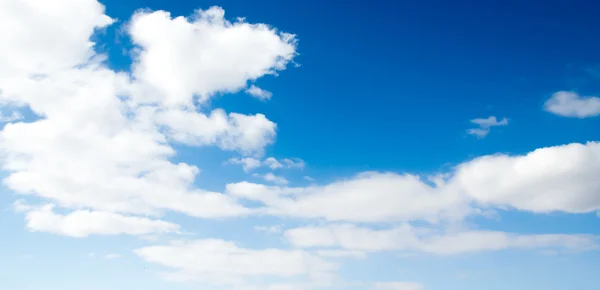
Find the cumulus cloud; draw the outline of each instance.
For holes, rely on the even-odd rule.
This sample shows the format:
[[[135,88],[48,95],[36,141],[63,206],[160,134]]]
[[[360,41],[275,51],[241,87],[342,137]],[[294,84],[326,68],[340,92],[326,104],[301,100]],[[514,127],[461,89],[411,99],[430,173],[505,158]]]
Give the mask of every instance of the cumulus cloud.
[[[567,117],[582,118],[600,116],[600,98],[592,96],[581,96],[574,92],[564,91],[560,91],[553,94],[551,98],[546,101],[544,105],[544,110],[560,116]]]
[[[539,213],[555,212],[584,213],[600,210],[600,181],[596,176],[600,169],[600,143],[591,142],[584,144],[576,143],[538,149],[524,155],[492,155],[480,157],[457,165],[451,172],[428,180],[415,175],[373,172],[363,173],[349,179],[336,181],[325,185],[302,187],[283,187],[241,182],[227,185],[227,192],[240,198],[257,201],[263,204],[262,211],[273,215],[308,218],[324,218],[331,221],[376,222],[423,220],[433,222],[443,220],[458,220],[476,212],[478,208],[508,208]]]
[[[252,84],[245,92],[250,95],[258,99],[263,101],[268,100],[270,100],[272,96],[272,93],[268,91],[262,89]]]
[[[134,43],[140,48],[135,61],[134,74],[137,79],[145,84],[156,97],[166,106],[193,106],[193,97],[197,96],[199,102],[205,102],[216,92],[233,92],[243,89],[249,80],[254,80],[266,74],[272,74],[284,69],[296,54],[296,41],[294,35],[279,32],[265,24],[252,24],[239,20],[232,23],[224,18],[225,11],[217,6],[206,10],[198,10],[191,18],[173,17],[168,12],[162,11],[149,12],[143,11],[135,14],[129,24],[128,31]]]
[[[259,250],[242,248],[232,242],[214,239],[207,240],[175,241],[168,245],[143,247],[133,252],[146,261],[162,265],[175,270],[165,275],[171,279],[198,280],[219,285],[242,285],[248,282],[249,277],[305,278],[318,282],[323,282],[332,277],[333,272],[337,269],[337,265],[300,250],[263,249]]]
[[[306,227],[285,230],[284,236],[294,246],[304,248],[340,248],[345,250],[364,251],[370,252],[398,250],[403,251],[420,252],[443,255],[510,249],[544,249],[578,251],[584,251],[598,248],[600,239],[594,236],[586,235],[572,235],[550,234],[529,235],[490,231],[481,231],[467,230],[451,232],[443,232],[430,228],[418,228],[406,224],[390,229],[378,230],[347,224],[326,226]]]
[[[104,13],[104,7],[95,0],[57,0],[50,11],[42,0],[20,1],[3,1],[0,5],[1,27],[19,27],[17,34],[14,29],[0,29],[3,44],[0,50],[0,101],[13,107],[29,107],[37,117],[31,121],[6,124],[0,132],[1,165],[6,174],[4,185],[18,194],[37,196],[54,203],[57,207],[77,210],[64,216],[50,210],[29,212],[29,216],[46,215],[60,222],[55,228],[45,225],[40,230],[76,235],[114,233],[102,227],[90,227],[91,232],[70,228],[72,216],[121,216],[131,218],[135,215],[161,214],[165,211],[174,211],[197,217],[214,218],[248,215],[252,211],[240,205],[235,199],[222,193],[206,191],[195,187],[194,178],[201,171],[195,165],[170,161],[176,153],[171,144],[176,143],[197,146],[216,146],[224,150],[235,150],[245,155],[258,154],[275,139],[276,125],[261,114],[245,115],[215,110],[206,114],[192,105],[195,94],[202,101],[216,93],[234,91],[245,87],[247,82],[283,69],[295,54],[295,40],[292,35],[280,33],[266,25],[225,21],[220,7],[198,12],[190,19],[181,17],[173,18],[163,11],[137,13],[126,27],[138,49],[134,59],[133,76],[108,69],[103,63],[105,56],[96,53],[90,38],[96,30],[109,25],[114,21]],[[131,233],[118,227],[115,233]]]
[[[46,205],[39,208],[29,210],[26,214],[27,228],[32,231],[39,232],[46,232],[73,237],[80,238],[86,237],[90,235],[119,235],[123,234],[134,235],[139,235],[169,233],[179,231],[179,226],[175,224],[163,221],[131,216],[126,216],[110,212],[105,212],[82,210],[73,211],[65,215],[58,214],[53,211],[54,205]]]
[[[158,125],[165,126],[167,136],[173,140],[183,144],[196,146],[209,145],[215,145],[225,150],[235,150],[247,155],[255,153],[261,154],[264,147],[274,142],[276,131],[276,124],[269,120],[262,114],[250,115],[246,115],[235,113],[226,114],[223,110],[217,109],[213,111],[208,115],[191,110],[173,109],[166,109],[168,110],[158,111],[154,117]]]
[[[472,128],[467,130],[468,134],[474,135],[479,138],[483,138],[488,135],[492,127],[499,126],[504,126],[508,125],[508,119],[504,118],[502,120],[498,121],[495,116],[491,116],[487,118],[479,118],[470,120],[470,122],[479,126],[479,128]]]
[[[584,213],[600,210],[600,181],[596,176],[600,169],[600,143],[594,142],[589,142],[585,144],[576,143],[565,145],[537,149],[525,155],[508,155],[502,154],[479,157],[457,166],[450,187],[461,191],[481,205],[494,207],[508,207],[521,210],[539,213],[545,213],[557,211],[572,213]]]
[[[0,19],[2,19],[0,34],[2,42],[0,49],[0,85],[8,83],[12,80],[31,75],[47,75],[63,69],[67,69],[86,62],[94,56],[94,43],[90,41],[90,36],[96,30],[109,25],[114,21],[104,13],[104,6],[95,0],[83,0],[79,1],[67,0],[57,0],[52,2],[52,9],[48,8],[48,1],[38,0],[0,1]]]

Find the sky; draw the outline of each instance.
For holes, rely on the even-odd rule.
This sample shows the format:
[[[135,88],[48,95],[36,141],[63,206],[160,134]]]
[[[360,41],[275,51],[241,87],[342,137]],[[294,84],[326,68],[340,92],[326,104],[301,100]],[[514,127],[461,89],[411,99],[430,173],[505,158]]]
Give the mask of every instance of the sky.
[[[595,1],[388,1],[96,0],[0,0],[0,160],[2,184],[0,195],[0,288],[24,290],[95,290],[118,289],[177,290],[299,290],[340,289],[363,290],[594,290],[600,285],[600,129],[600,22]]]

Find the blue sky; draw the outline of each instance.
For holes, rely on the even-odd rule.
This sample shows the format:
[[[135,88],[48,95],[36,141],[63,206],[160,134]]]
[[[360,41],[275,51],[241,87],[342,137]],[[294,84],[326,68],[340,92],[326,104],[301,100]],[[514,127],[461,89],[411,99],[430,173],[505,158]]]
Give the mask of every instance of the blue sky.
[[[592,290],[600,283],[595,271],[600,265],[600,182],[600,97],[600,41],[595,37],[600,31],[594,1],[504,1],[502,5],[477,1],[378,1],[262,1],[54,0],[1,0],[0,9],[0,79],[0,150],[3,184],[0,200],[0,288],[29,290],[112,289],[293,289],[373,289],[404,290],[491,289]]]

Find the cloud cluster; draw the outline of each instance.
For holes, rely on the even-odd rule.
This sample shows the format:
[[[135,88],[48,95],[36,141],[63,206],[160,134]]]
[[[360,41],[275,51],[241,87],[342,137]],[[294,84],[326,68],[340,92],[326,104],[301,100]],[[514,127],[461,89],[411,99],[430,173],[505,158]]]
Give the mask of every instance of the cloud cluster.
[[[244,182],[227,184],[227,192],[234,196],[262,203],[262,211],[271,215],[305,218],[320,218],[332,221],[367,222],[384,222],[422,220],[432,222],[443,220],[458,220],[483,208],[508,208],[539,213],[555,212],[586,213],[600,210],[600,182],[597,177],[600,167],[600,143],[590,142],[584,144],[576,143],[539,149],[523,155],[505,155],[501,154],[484,156],[459,164],[449,173],[425,179],[415,175],[373,172],[362,173],[350,179],[335,181],[326,185],[303,187],[282,187]]]
[[[246,215],[250,210],[236,203],[235,199],[220,193],[205,191],[194,186],[194,180],[200,169],[192,165],[170,161],[176,153],[171,144],[181,143],[193,146],[216,146],[224,150],[234,150],[244,154],[258,154],[274,140],[276,125],[261,114],[245,115],[215,110],[207,114],[195,106],[217,93],[235,91],[245,87],[246,82],[283,69],[295,54],[295,40],[293,35],[278,32],[266,25],[239,22],[232,23],[224,19],[223,10],[217,7],[197,11],[193,18],[172,17],[165,11],[145,11],[136,13],[125,28],[137,47],[133,62],[132,75],[116,72],[103,65],[104,56],[96,53],[90,38],[96,30],[111,24],[113,20],[104,13],[104,7],[95,0],[58,0],[50,10],[39,0],[22,1],[3,1],[0,7],[3,27],[20,27],[17,34],[14,29],[0,29],[0,37],[3,41],[0,60],[0,101],[14,107],[28,107],[37,115],[36,119],[7,124],[0,132],[2,169],[8,173],[3,184],[18,194],[38,196],[63,209],[76,210],[65,215],[55,214],[50,206],[27,213],[29,229],[78,236],[121,233],[142,234],[174,229],[167,222],[136,219],[133,215],[160,215],[165,211],[174,211],[197,217],[212,218]],[[104,224],[81,230],[75,220],[80,219]],[[55,220],[52,224],[39,223],[45,218]],[[115,231],[106,230],[105,226],[115,227]],[[137,230],[136,222],[144,224]],[[74,30],[65,33],[65,27]]]

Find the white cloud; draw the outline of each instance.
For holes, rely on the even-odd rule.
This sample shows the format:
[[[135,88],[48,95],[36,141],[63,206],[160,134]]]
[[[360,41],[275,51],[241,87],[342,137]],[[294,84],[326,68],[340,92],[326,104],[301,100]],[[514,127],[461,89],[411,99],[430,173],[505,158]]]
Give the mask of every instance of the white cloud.
[[[66,215],[56,214],[53,210],[53,205],[46,205],[39,208],[30,210],[26,214],[27,228],[32,231],[39,232],[47,232],[62,235],[80,238],[92,235],[118,235],[122,234],[137,235],[142,235],[156,233],[168,233],[179,231],[179,226],[175,224],[162,221],[130,216],[125,216],[109,212],[104,212],[81,210],[74,211]]]
[[[419,219],[435,220],[441,217],[462,217],[468,209],[465,197],[457,192],[439,190],[426,184],[417,176],[405,174],[367,172],[350,179],[338,181],[322,186],[296,187],[274,187],[244,182],[227,185],[227,192],[238,197],[261,202],[265,205],[264,210],[270,214],[284,216],[310,218],[323,218],[334,221],[376,222]]]
[[[112,19],[104,14],[104,7],[95,0],[53,0],[51,8],[45,0],[2,0],[0,4],[0,54],[0,86],[25,76],[50,74],[59,70],[72,67],[86,62],[94,55],[93,48],[94,44],[90,40],[90,35],[97,29],[102,28],[112,23]]]
[[[287,179],[281,176],[278,176],[272,173],[267,173],[261,176],[265,181],[270,182],[277,184],[284,185],[288,184],[289,182]]]
[[[560,91],[553,94],[551,98],[546,101],[544,105],[544,110],[560,116],[580,118],[593,117],[600,115],[600,98],[592,96],[581,96],[574,92],[564,91]]]
[[[227,162],[227,163],[232,164],[241,164],[244,171],[248,172],[252,170],[261,166],[261,161],[255,158],[250,157],[246,157],[244,158],[230,158]]]
[[[480,157],[458,165],[448,174],[432,177],[430,181],[408,174],[366,172],[346,180],[339,180],[323,186],[293,187],[281,187],[243,182],[227,185],[227,192],[240,198],[258,201],[265,205],[259,210],[273,215],[306,218],[324,218],[331,221],[376,222],[423,220],[432,222],[449,219],[458,220],[483,208],[510,208],[539,213],[558,211],[573,213],[586,213],[600,210],[600,181],[596,176],[600,169],[600,143],[590,142],[585,144],[574,143],[567,145],[538,149],[525,155],[493,155]]]
[[[121,255],[120,254],[110,253],[109,254],[105,254],[103,258],[108,260],[112,260],[121,258]]]
[[[270,100],[272,96],[272,93],[268,91],[262,89],[252,84],[245,92],[258,99],[263,101],[268,100]]]
[[[266,145],[273,144],[276,133],[276,124],[267,119],[263,114],[247,115],[232,113],[228,115],[222,110],[218,109],[213,111],[208,115],[190,110],[172,109],[156,112],[155,119],[158,125],[166,126],[167,130],[167,136],[176,141],[188,145],[200,146],[203,145],[216,145],[222,149],[227,150],[235,150],[245,154],[261,153]]]
[[[138,249],[133,252],[148,262],[159,264],[174,269],[172,273],[166,274],[167,278],[178,279],[193,279],[215,284],[236,285],[247,285],[249,277],[309,278],[314,281],[331,278],[332,272],[336,270],[337,266],[309,253],[298,250],[264,249],[258,250],[242,248],[231,242],[213,239],[206,240],[177,241],[165,246],[151,246]]]
[[[412,282],[380,282],[373,285],[375,289],[386,290],[421,290],[426,289],[420,283]]]
[[[65,207],[86,207],[98,210],[148,214],[163,209],[178,211],[199,217],[240,215],[248,212],[230,198],[221,194],[190,189],[199,168],[184,163],[174,164],[167,160],[174,154],[173,149],[164,142],[164,138],[141,112],[129,120],[122,112],[123,106],[116,97],[120,93],[115,83],[119,78],[110,71],[86,69],[58,75],[44,80],[34,81],[28,80],[28,86],[16,86],[21,90],[14,90],[22,100],[31,105],[32,109],[46,118],[34,122],[7,124],[0,133],[3,153],[3,169],[11,173],[4,180],[4,184],[19,194],[32,194],[53,200],[59,205]]]
[[[479,118],[470,120],[470,122],[479,126],[479,128],[468,129],[466,133],[477,136],[478,138],[482,138],[486,137],[489,133],[492,127],[499,126],[504,126],[508,125],[508,119],[504,118],[502,120],[498,121],[495,116],[491,116],[487,118]]]
[[[161,214],[166,210],[204,218],[214,218],[246,215],[252,213],[230,196],[195,188],[194,181],[200,170],[193,165],[170,161],[176,152],[169,143],[176,142],[197,146],[215,145],[225,150],[235,150],[245,154],[258,154],[274,140],[276,125],[261,114],[245,115],[214,110],[208,115],[188,107],[170,107],[191,103],[193,93],[206,97],[214,93],[231,91],[245,86],[246,82],[283,69],[295,54],[295,41],[291,35],[279,33],[265,25],[255,25],[239,22],[232,24],[223,20],[220,7],[200,12],[192,23],[183,18],[169,19],[166,12],[140,13],[133,17],[128,29],[140,49],[136,59],[135,78],[125,73],[117,73],[103,66],[104,56],[95,53],[90,38],[96,29],[112,24],[112,20],[104,14],[104,7],[94,0],[56,0],[50,9],[40,0],[4,1],[0,4],[1,27],[19,27],[19,33],[13,33],[14,29],[0,29],[3,46],[0,50],[0,101],[14,107],[29,107],[39,118],[28,122],[8,124],[0,131],[2,166],[7,175],[3,184],[18,194],[33,195],[49,200],[61,208],[82,212],[133,215]],[[176,56],[169,67],[160,66],[165,57]],[[184,55],[189,44],[196,48],[191,55]],[[55,215],[57,219],[64,220],[70,216]]]
[[[193,106],[193,96],[199,96],[199,102],[203,102],[216,92],[233,92],[243,89],[249,80],[254,80],[266,74],[273,74],[279,70],[283,70],[295,55],[295,38],[292,34],[280,33],[266,24],[251,24],[239,20],[233,23],[224,19],[224,10],[218,7],[213,7],[207,10],[199,10],[190,18],[177,17],[173,19],[168,12],[162,11],[148,12],[144,11],[136,13],[131,20],[128,30],[134,42],[140,49],[136,58],[136,63],[133,75],[151,90],[146,93],[155,94],[165,106]]]
[[[483,206],[498,207],[508,207],[538,213],[544,213],[558,211],[573,213],[582,213],[600,210],[600,179],[597,178],[600,171],[600,143],[591,142],[584,144],[575,143],[567,145],[550,147],[538,149],[525,155],[493,155],[480,157],[457,166],[449,188],[459,190]]]
[[[404,225],[394,228],[383,230],[376,230],[368,228],[363,228],[348,224],[297,228],[285,231],[284,236],[294,247],[309,248],[339,248],[347,250],[375,252],[396,250],[401,251],[420,252],[443,255],[510,249],[545,249],[579,251],[589,250],[598,248],[600,239],[594,236],[584,235],[543,234],[537,235],[516,234],[493,231],[478,231],[468,230],[444,232],[430,228],[416,228],[408,225]]]

